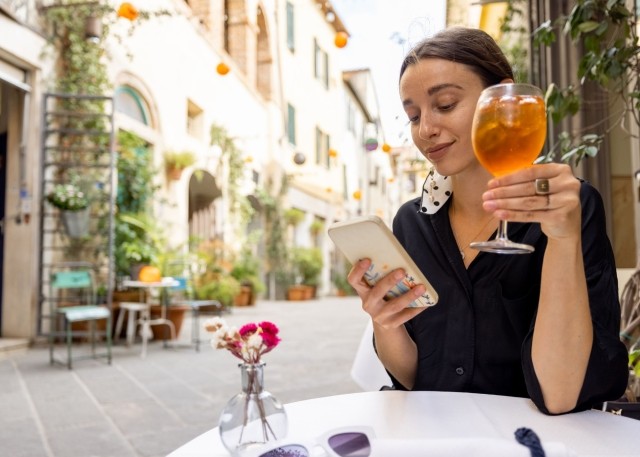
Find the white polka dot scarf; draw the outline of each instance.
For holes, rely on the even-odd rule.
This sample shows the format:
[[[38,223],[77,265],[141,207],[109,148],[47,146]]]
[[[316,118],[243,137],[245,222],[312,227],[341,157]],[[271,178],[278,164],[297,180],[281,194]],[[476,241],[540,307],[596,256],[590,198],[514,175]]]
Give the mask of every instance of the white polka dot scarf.
[[[433,167],[429,172],[424,183],[423,188],[421,202],[419,212],[430,214],[435,214],[444,204],[452,194],[451,187],[451,182],[448,178],[448,176],[439,175]]]

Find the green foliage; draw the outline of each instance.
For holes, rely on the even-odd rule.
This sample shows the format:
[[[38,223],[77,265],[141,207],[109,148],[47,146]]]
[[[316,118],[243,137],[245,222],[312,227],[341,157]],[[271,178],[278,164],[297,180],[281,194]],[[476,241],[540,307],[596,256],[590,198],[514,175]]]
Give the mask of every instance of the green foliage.
[[[323,232],[325,227],[325,223],[321,219],[315,218],[310,225],[309,229],[312,235],[317,235]]]
[[[288,208],[284,210],[283,214],[286,224],[295,227],[303,221],[305,216],[305,212],[297,208]]]
[[[635,376],[640,377],[640,348],[636,348],[638,349],[634,349],[629,352],[629,365],[633,371],[635,375]]]
[[[286,241],[285,232],[284,217],[282,207],[282,200],[287,190],[287,181],[285,177],[277,194],[272,196],[273,189],[269,185],[267,188],[257,190],[257,196],[263,209],[264,219],[264,226],[266,250],[267,271],[281,276],[288,275],[289,267],[289,248]]]
[[[255,244],[253,243],[245,243],[242,248],[232,267],[230,274],[243,285],[247,285],[251,287],[254,293],[258,294],[263,292],[266,288],[265,284],[260,278],[260,262],[258,257],[254,255],[252,248]]]
[[[118,133],[118,144],[117,171],[118,175],[117,204],[119,212],[126,213],[134,213],[145,212],[148,208],[148,204],[159,187],[152,182],[156,172],[152,165],[152,157],[147,142],[133,133],[121,130]]]
[[[218,274],[217,276],[213,276],[207,281],[202,280],[195,288],[196,298],[204,300],[210,299],[214,299],[226,306],[233,306],[235,297],[240,293],[241,285],[239,281],[230,275],[226,275]]]
[[[594,83],[613,96],[612,101],[621,100],[623,108],[614,113],[612,118],[606,120],[611,128],[624,123],[627,115],[631,114],[636,124],[640,126],[640,89],[637,70],[640,63],[640,52],[634,16],[624,0],[577,0],[571,12],[554,23],[547,21],[540,25],[534,32],[534,44],[544,46],[551,46],[556,40],[559,33],[568,37],[584,50],[578,64],[577,79],[563,88],[551,83],[545,95],[550,116],[555,124],[578,113],[582,105],[580,91],[587,82]],[[555,146],[542,161],[551,161],[558,152],[563,161],[577,164],[585,157],[596,155],[604,136],[576,132],[562,132]]]
[[[143,213],[120,213],[116,215],[115,228],[115,253],[116,274],[120,276],[129,275],[133,264],[142,264],[159,265],[159,254],[165,249],[166,243],[161,229],[152,218]]]
[[[331,276],[331,280],[333,284],[339,291],[343,291],[348,295],[354,295],[355,292],[352,286],[348,283],[346,274],[342,272],[336,272],[332,271]]]
[[[218,145],[221,149],[221,160],[225,160],[228,166],[227,187],[227,192],[229,197],[230,213],[233,218],[238,218],[236,225],[245,225],[250,218],[254,211],[248,199],[242,195],[240,191],[245,169],[245,164],[241,152],[237,147],[234,140],[223,126],[212,124],[210,128],[210,145]],[[241,231],[241,227],[237,227],[238,231]]]
[[[294,247],[291,251],[291,261],[296,277],[303,284],[315,286],[319,285],[321,272],[323,267],[323,259],[321,249],[314,247]]]
[[[165,167],[168,169],[176,168],[174,169],[183,169],[188,167],[192,165],[196,162],[196,157],[194,153],[190,151],[166,151],[164,154]]]
[[[86,194],[76,185],[72,183],[54,185],[53,189],[46,197],[47,201],[56,207],[62,210],[73,211],[79,211],[89,207],[89,201]]]

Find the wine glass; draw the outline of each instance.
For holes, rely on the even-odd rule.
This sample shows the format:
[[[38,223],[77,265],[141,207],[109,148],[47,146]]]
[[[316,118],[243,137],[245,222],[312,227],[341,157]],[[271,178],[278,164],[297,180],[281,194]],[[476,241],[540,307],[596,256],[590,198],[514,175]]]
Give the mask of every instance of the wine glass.
[[[528,84],[509,83],[491,86],[483,90],[478,100],[472,124],[472,143],[475,154],[482,166],[494,176],[498,177],[531,166],[540,153],[545,141],[547,125],[545,104],[542,92],[539,88]],[[510,241],[507,236],[507,220],[500,220],[496,238],[488,241],[470,243],[471,247],[482,251],[505,254],[522,254],[534,252],[533,246]]]

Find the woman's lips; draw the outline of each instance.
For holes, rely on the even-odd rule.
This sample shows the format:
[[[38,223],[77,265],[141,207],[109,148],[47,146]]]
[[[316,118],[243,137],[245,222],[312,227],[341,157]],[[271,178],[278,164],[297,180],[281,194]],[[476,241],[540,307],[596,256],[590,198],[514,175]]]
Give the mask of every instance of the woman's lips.
[[[440,144],[432,147],[427,150],[427,158],[431,161],[436,161],[444,156],[448,152],[449,148],[454,142],[448,142],[450,143]]]

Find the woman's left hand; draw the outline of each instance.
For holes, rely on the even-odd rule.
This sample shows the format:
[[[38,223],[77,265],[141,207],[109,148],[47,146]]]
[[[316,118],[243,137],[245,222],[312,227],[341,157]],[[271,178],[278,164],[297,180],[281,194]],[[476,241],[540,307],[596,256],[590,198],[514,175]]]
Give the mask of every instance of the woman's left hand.
[[[543,231],[547,237],[556,239],[579,236],[581,228],[580,182],[573,174],[569,165],[554,163],[536,165],[504,176],[493,178],[488,184],[488,189],[483,195],[483,208],[499,219],[517,222],[539,222]],[[548,180],[547,193],[542,193],[545,186],[536,186],[536,180]]]

